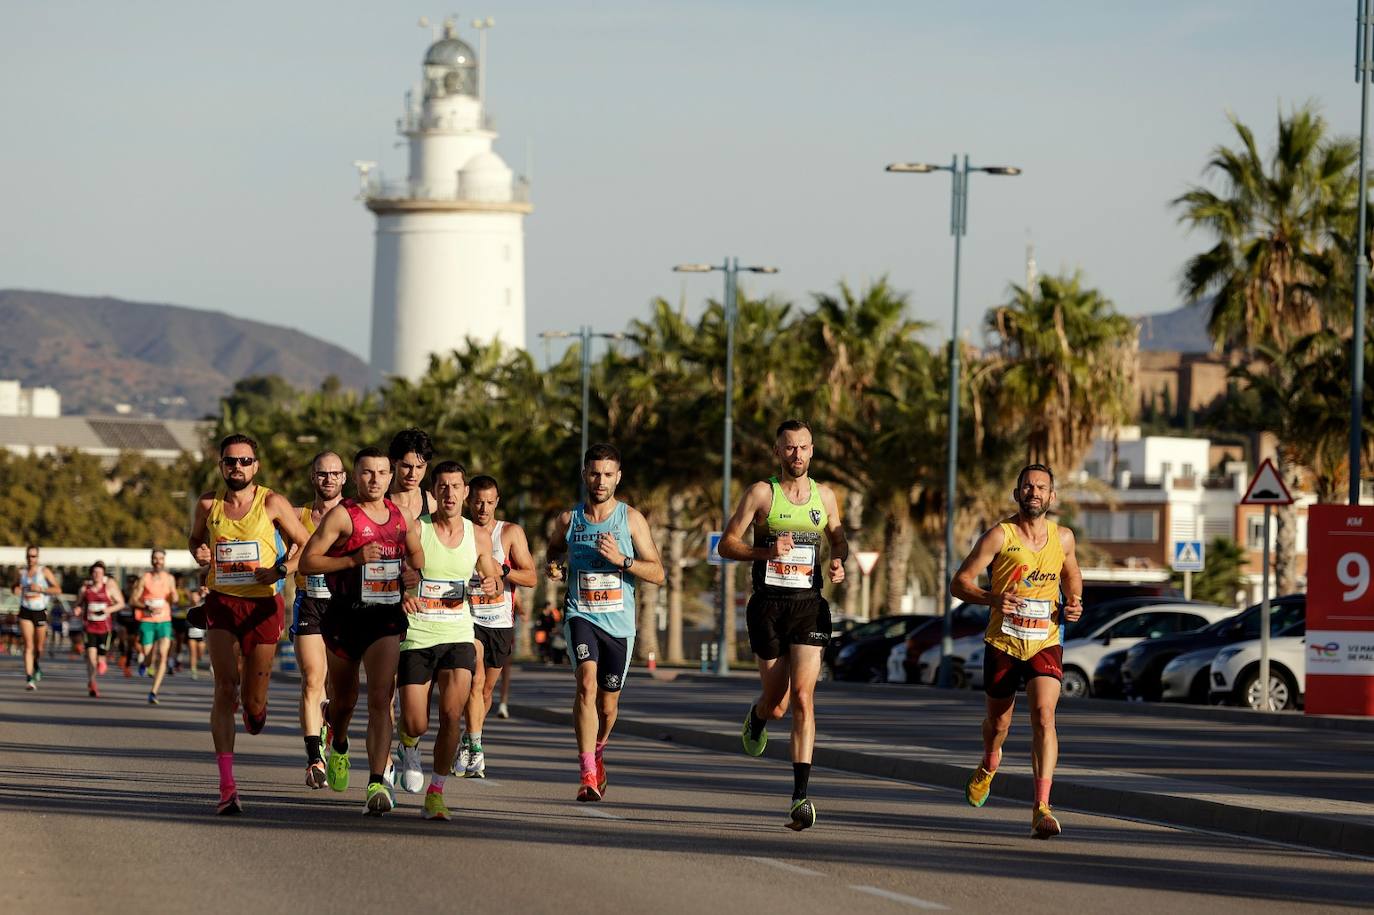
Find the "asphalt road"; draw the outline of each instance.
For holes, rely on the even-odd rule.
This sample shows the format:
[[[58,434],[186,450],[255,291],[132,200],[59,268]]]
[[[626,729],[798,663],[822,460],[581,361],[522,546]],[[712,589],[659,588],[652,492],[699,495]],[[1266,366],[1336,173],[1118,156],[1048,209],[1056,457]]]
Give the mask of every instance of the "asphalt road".
[[[344,794],[305,789],[293,686],[274,683],[268,728],[258,737],[241,736],[235,761],[246,814],[234,819],[213,817],[216,780],[207,724],[210,682],[169,679],[161,707],[146,706],[147,682],[107,675],[102,700],[87,699],[77,665],[52,661],[38,693],[25,694],[16,658],[0,658],[0,833],[8,853],[0,857],[0,910],[7,912],[176,912],[209,907],[268,912],[426,910],[435,906],[483,912],[899,912],[922,908],[1016,913],[1155,909],[1173,912],[1272,911],[1368,906],[1374,893],[1374,862],[1070,812],[1064,813],[1065,836],[1045,843],[1028,839],[1028,811],[1005,803],[974,812],[957,793],[824,770],[811,778],[821,817],[815,829],[796,835],[782,827],[791,784],[787,765],[631,738],[613,739],[607,758],[612,787],[604,804],[576,805],[576,759],[569,729],[493,718],[485,734],[490,778],[483,781],[451,779],[446,794],[456,820],[439,824],[419,818],[419,796],[400,795],[400,807],[385,819],[363,818],[360,786]],[[558,688],[557,674],[515,680],[515,699]],[[651,690],[634,681],[628,693],[703,692],[700,684],[681,681]]]

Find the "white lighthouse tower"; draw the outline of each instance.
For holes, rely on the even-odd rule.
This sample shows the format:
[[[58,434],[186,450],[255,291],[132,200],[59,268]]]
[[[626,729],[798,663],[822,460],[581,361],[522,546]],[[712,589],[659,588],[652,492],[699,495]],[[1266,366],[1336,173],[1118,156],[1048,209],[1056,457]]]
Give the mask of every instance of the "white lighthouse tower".
[[[430,355],[463,347],[467,338],[519,347],[525,346],[523,216],[531,211],[527,186],[491,148],[497,136],[485,117],[477,56],[470,45],[458,38],[452,20],[425,54],[419,100],[407,92],[406,110],[397,127],[409,144],[409,177],[403,181],[388,181],[375,171],[375,163],[360,163],[364,203],[377,217],[371,348],[371,367],[374,384],[396,375],[414,380],[425,372]]]

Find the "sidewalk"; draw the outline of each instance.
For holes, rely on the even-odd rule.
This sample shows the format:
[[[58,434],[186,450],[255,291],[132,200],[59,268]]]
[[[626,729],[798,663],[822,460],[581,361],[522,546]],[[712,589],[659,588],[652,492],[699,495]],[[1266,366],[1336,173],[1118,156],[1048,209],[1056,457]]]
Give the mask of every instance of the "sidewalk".
[[[1350,733],[1301,722],[1296,716],[1252,716],[1238,709],[1159,710],[1092,701],[1060,705],[1061,759],[1053,784],[1056,807],[1238,834],[1326,850],[1374,856],[1374,787],[1368,754],[1374,743],[1360,719]],[[976,759],[982,697],[969,693],[824,684],[818,695],[816,766],[943,787],[961,792]],[[740,753],[739,719],[753,697],[754,682],[744,677],[726,679],[660,671],[657,678],[636,670],[622,698],[616,732],[728,753]],[[571,672],[530,665],[513,678],[512,714],[546,723],[570,725]],[[1020,709],[990,803],[1008,800],[1029,805],[1033,795],[1024,709]],[[765,757],[785,762],[791,760],[786,719],[772,726]]]

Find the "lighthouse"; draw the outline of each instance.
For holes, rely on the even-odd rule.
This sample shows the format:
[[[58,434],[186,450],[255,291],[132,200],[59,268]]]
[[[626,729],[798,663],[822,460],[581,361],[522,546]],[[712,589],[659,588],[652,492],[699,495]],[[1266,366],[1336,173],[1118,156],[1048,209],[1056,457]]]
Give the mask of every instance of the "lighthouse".
[[[430,355],[464,347],[467,339],[525,347],[523,219],[531,210],[528,182],[516,176],[492,148],[497,137],[485,112],[481,70],[474,48],[457,36],[454,22],[450,19],[425,53],[419,90],[408,92],[398,131],[409,142],[408,178],[388,182],[372,162],[359,162],[362,200],[377,219],[374,268],[371,367],[374,384],[396,375],[413,380],[425,373]]]

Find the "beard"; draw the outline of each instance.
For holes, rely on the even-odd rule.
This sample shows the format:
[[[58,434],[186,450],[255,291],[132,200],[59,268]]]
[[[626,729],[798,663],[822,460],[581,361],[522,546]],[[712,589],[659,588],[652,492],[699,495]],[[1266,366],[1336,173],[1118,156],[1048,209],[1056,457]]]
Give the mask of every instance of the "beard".
[[[1019,501],[1018,506],[1021,514],[1028,519],[1032,520],[1037,519],[1044,515],[1047,510],[1047,506],[1044,502],[1037,505],[1033,505],[1028,501]]]
[[[225,480],[227,489],[233,492],[238,492],[244,490],[251,484],[251,480],[247,479],[242,480],[230,479]]]

